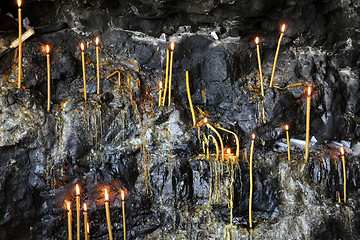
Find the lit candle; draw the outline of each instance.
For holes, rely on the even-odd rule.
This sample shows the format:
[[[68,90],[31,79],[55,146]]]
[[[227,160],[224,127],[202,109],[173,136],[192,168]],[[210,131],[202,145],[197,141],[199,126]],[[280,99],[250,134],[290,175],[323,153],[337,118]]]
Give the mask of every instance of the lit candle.
[[[276,52],[275,56],[274,61],[272,72],[270,84],[270,87],[272,87],[273,83],[274,76],[275,72],[276,64],[277,60],[280,47],[281,42],[283,37],[286,26],[284,23],[281,28],[281,31],[280,38],[279,38]]]
[[[49,45],[46,45],[46,49],[47,65],[47,75],[48,83],[47,88],[48,92],[47,111],[50,112],[50,94],[51,90],[50,89],[51,85],[50,66],[50,49]]]
[[[255,135],[255,134],[252,134],[251,150],[250,153],[250,185],[249,202],[249,223],[251,229],[252,227],[252,203],[253,185],[252,167],[253,153],[254,147]]]
[[[341,147],[340,150],[342,162],[343,168],[343,175],[344,183],[343,187],[344,195],[344,203],[346,203],[346,175],[345,160],[345,152],[343,147]]]
[[[67,212],[68,218],[68,239],[71,240],[72,240],[72,215],[71,211],[70,202],[67,202],[67,206],[68,214]]]
[[[223,142],[221,136],[217,130],[211,125],[208,122],[207,117],[206,119],[205,117],[204,122],[208,128],[212,130],[218,137],[220,142],[221,150],[221,160],[224,161],[224,149]]]
[[[284,127],[286,131],[287,141],[288,158],[288,162],[289,161],[291,160],[290,153],[290,143],[289,134],[288,129],[289,131],[289,125],[285,125],[285,127]]]
[[[259,45],[259,37],[256,37],[255,40],[256,45],[257,49],[257,56],[259,68],[260,81],[261,87],[261,93],[264,98],[264,93],[263,78],[261,64],[260,52]]]
[[[126,228],[125,213],[125,198],[124,200],[125,195],[123,190],[121,188],[121,192],[122,206],[123,222],[123,232],[124,240],[126,240]]]
[[[96,51],[97,67],[97,95],[101,94],[100,93],[100,81],[99,66],[99,37],[96,37],[95,41],[96,45]]]
[[[233,135],[234,135],[236,143],[236,157],[239,158],[240,149],[239,146],[239,139],[237,135],[233,132],[224,128],[223,128],[219,126],[217,128],[224,131],[229,133]]]
[[[90,230],[89,223],[87,223],[87,228],[88,240],[90,240]]]
[[[18,59],[19,57],[18,66],[18,88],[21,88],[22,69],[22,33],[22,23],[21,8],[21,4],[22,4],[21,0],[19,0],[17,1],[18,7],[18,22],[19,30],[18,28],[19,40],[19,46]]]
[[[88,218],[87,209],[87,205],[85,202],[83,205],[84,224],[85,229],[85,240],[88,240]]]
[[[78,184],[76,184],[76,189],[75,187],[76,193],[76,202],[77,218],[77,240],[80,240],[80,189]]]
[[[87,99],[87,95],[86,84],[86,80],[85,65],[85,57],[84,53],[85,47],[84,43],[81,43],[80,46],[81,50],[82,62],[83,78],[84,90],[84,98],[86,102]]]
[[[160,81],[159,84],[159,94],[158,92],[159,98],[159,104],[158,102],[159,108],[162,104],[162,91],[163,93],[162,81]]]
[[[109,235],[109,239],[112,240],[113,240],[111,225],[110,216],[109,203],[109,199],[107,190],[105,187],[105,206],[107,222],[108,231]]]
[[[193,127],[197,126],[196,125],[196,119],[193,107],[190,91],[189,82],[189,74],[187,70],[186,72],[186,83],[187,91],[188,99],[189,103],[192,116],[193,122]]]
[[[172,105],[171,104],[171,95],[172,79],[172,72],[173,60],[173,56],[175,45],[174,41],[173,43],[172,41],[170,45],[171,50],[170,61],[169,78],[169,93],[168,106]]]
[[[169,72],[168,74],[169,68],[169,50],[167,50],[166,53],[167,56],[166,61],[166,67],[165,80],[165,84],[164,93],[162,99],[162,106],[164,106],[166,98],[167,89],[168,81],[168,76]]]
[[[309,157],[309,145],[310,127],[310,117],[311,99],[311,91],[312,91],[310,86],[309,85],[307,92],[308,96],[307,97],[307,104],[306,121],[306,137],[305,154],[305,162],[307,162]]]

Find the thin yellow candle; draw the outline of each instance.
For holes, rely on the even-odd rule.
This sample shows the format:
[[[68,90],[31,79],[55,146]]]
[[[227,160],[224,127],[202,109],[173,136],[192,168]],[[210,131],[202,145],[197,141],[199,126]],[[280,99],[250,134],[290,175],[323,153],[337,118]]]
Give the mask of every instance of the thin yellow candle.
[[[307,97],[307,104],[306,121],[306,137],[305,154],[305,164],[308,160],[309,156],[309,145],[310,127],[310,117],[311,99],[311,95],[312,91],[310,86],[309,85],[307,92],[308,96]]]
[[[100,81],[99,66],[99,37],[96,37],[95,41],[96,47],[96,52],[97,66],[96,64],[97,70],[97,95],[101,94],[100,93]]]
[[[250,185],[249,202],[249,225],[251,229],[252,227],[252,203],[253,185],[252,167],[253,153],[254,147],[255,135],[255,134],[252,134],[251,150],[250,153]]]
[[[110,216],[109,203],[109,199],[107,190],[105,187],[105,208],[106,212],[107,224],[109,236],[109,240],[113,240],[113,238],[111,226]]]
[[[159,98],[159,104],[158,102],[159,108],[162,104],[162,91],[163,93],[162,81],[160,81],[159,84],[159,94],[158,92]]]
[[[171,48],[170,61],[169,78],[169,91],[168,106],[172,105],[171,104],[171,95],[172,79],[172,72],[173,60],[173,56],[175,45],[175,43],[173,42],[171,42],[170,47]]]
[[[68,218],[68,239],[71,240],[72,240],[72,216],[70,202],[67,202],[67,206],[68,214],[67,212]]]
[[[88,218],[87,209],[87,205],[85,202],[83,205],[84,224],[85,236],[85,240],[88,240]]]
[[[19,27],[18,32],[20,41],[19,42],[19,46],[18,59],[19,57],[18,66],[18,88],[21,88],[22,69],[22,40],[21,42],[22,36],[22,21],[21,8],[21,4],[22,4],[21,0],[19,0],[17,1],[18,7],[18,23]]]
[[[50,66],[50,49],[49,45],[46,45],[46,49],[47,65],[47,75],[48,83],[47,88],[48,92],[47,111],[50,112],[50,101],[51,87],[51,83]]]
[[[289,125],[285,125],[285,127],[284,127],[286,131],[287,141],[287,145],[288,157],[288,161],[292,160],[291,159],[290,154],[290,144],[289,133],[288,129],[289,131]]]
[[[85,57],[84,53],[85,47],[84,43],[81,43],[80,46],[81,50],[82,62],[83,78],[84,90],[84,98],[86,102],[87,99],[87,95],[86,84],[86,80],[85,65]]]
[[[204,122],[208,128],[212,130],[218,137],[220,142],[221,150],[221,160],[224,161],[224,149],[223,142],[221,136],[217,130],[211,125],[208,123],[208,119],[206,118],[205,117]]]
[[[167,56],[166,61],[166,67],[165,80],[165,84],[164,93],[162,99],[162,106],[166,105],[165,104],[167,89],[168,84],[169,66],[169,50],[167,50],[166,53]]]
[[[196,125],[196,120],[195,113],[193,107],[190,91],[189,82],[189,74],[187,70],[186,73],[186,83],[187,91],[188,99],[189,103],[192,116],[193,122],[193,127],[197,126]]]
[[[344,195],[344,203],[346,203],[346,198],[347,200],[346,195],[346,174],[345,159],[345,152],[343,147],[340,148],[342,162],[343,168],[343,175],[344,183],[343,187]]]
[[[272,72],[270,84],[270,88],[271,86],[272,88],[273,82],[275,71],[276,65],[279,51],[281,42],[283,37],[286,26],[284,23],[281,28],[281,32],[278,43],[276,52],[275,56],[274,61]]]
[[[78,184],[76,184],[76,189],[75,187],[76,193],[76,202],[77,218],[77,240],[80,240],[80,189]]]
[[[262,72],[261,61],[260,54],[259,41],[259,37],[256,37],[255,40],[256,45],[257,49],[257,56],[259,68],[260,79],[261,89],[261,93],[264,98],[265,95],[264,94],[263,77]]]
[[[123,232],[124,240],[126,240],[126,228],[125,213],[125,198],[124,200],[125,194],[123,190],[121,190],[122,207],[123,221]]]

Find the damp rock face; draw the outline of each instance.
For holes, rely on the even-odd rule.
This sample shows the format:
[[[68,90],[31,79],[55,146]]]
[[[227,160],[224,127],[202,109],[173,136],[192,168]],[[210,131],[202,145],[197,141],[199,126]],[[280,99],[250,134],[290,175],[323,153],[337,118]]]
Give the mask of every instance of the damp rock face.
[[[132,1],[89,0],[85,1],[29,1],[23,4],[24,17],[28,18],[37,33],[23,44],[23,88],[16,88],[18,54],[13,48],[0,55],[0,239],[67,239],[67,217],[64,202],[70,200],[73,210],[75,205],[75,183],[81,187],[81,201],[88,203],[91,239],[108,239],[104,202],[104,188],[109,189],[112,229],[116,240],[123,235],[121,190],[125,191],[127,239],[334,239],[356,239],[360,238],[359,199],[359,97],[359,4],[355,1],[235,1]],[[239,139],[239,157],[216,158],[216,145],[210,135],[220,144],[217,135],[203,123],[205,116],[214,127],[220,126],[235,133]],[[165,82],[166,54],[170,40],[175,42],[172,75],[172,104],[159,107],[159,81]],[[8,12],[17,13],[16,4],[0,3],[1,13],[1,43],[13,41],[16,37],[15,21],[3,15]],[[304,146],[301,142],[305,137],[306,94],[305,88],[312,86],[311,111],[311,135],[315,138],[310,149],[310,162],[304,163]],[[252,230],[249,229],[250,174],[249,170],[250,136],[256,134],[253,164]],[[46,44],[51,45],[51,111],[46,110],[47,94],[46,57],[43,49]],[[280,26],[284,21],[287,25],[278,59],[273,88],[269,86]],[[254,36],[259,36],[265,96],[261,96],[256,50]],[[97,96],[95,36],[100,36],[100,94]],[[80,42],[85,42],[85,60],[88,100],[84,100]],[[194,105],[197,123],[193,126],[185,81],[185,71],[189,71],[191,99]],[[218,129],[225,147],[236,153],[236,142],[233,135]],[[291,160],[287,160],[284,124],[290,124]],[[343,174],[343,164],[339,154],[339,144],[345,145],[346,179]],[[347,197],[345,205],[343,185],[347,179]],[[167,42],[157,39],[162,32],[167,34]],[[214,31],[220,37],[216,41],[209,33]]]

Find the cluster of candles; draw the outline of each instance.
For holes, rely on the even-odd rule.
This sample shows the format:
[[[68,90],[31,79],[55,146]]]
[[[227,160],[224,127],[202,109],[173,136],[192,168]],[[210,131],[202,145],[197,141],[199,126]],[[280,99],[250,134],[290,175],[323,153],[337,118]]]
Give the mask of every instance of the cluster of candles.
[[[172,105],[171,104],[171,98],[172,82],[172,78],[173,60],[173,56],[175,47],[175,43],[173,42],[170,43],[170,51],[171,49],[170,58],[169,60],[169,50],[166,51],[166,64],[165,81],[165,85],[163,90],[162,81],[159,82],[159,106],[163,106],[165,105],[167,90],[168,92],[168,106]],[[168,89],[169,87],[169,91]]]
[[[76,210],[77,236],[77,240],[80,240],[80,223],[81,225],[80,216],[80,188],[78,184],[77,184],[75,188],[76,198]],[[111,240],[113,240],[113,237],[110,217],[109,198],[108,191],[105,187],[104,193],[105,207],[105,208],[107,223],[109,238]],[[90,238],[89,233],[90,233],[88,217],[87,208],[87,204],[85,203],[84,202],[83,207],[85,240],[90,240]],[[68,213],[67,211],[68,221],[68,240],[72,240],[72,213],[70,201],[65,201],[66,206]],[[123,220],[123,236],[124,240],[126,240],[126,232],[125,209],[125,194],[124,190],[121,189],[122,210]]]

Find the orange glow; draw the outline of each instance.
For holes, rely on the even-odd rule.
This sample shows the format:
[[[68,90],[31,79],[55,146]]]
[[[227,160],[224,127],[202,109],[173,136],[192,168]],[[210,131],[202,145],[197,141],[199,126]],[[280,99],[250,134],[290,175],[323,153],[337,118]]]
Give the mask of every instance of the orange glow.
[[[71,206],[69,201],[66,202],[67,206],[67,210],[70,211],[71,211]]]
[[[83,209],[86,213],[87,209],[87,204],[85,202],[83,205]]]
[[[255,140],[256,135],[254,134],[251,135],[253,140],[254,138]]]
[[[97,46],[99,43],[99,37],[96,37],[95,42]]]
[[[46,53],[49,54],[50,50],[50,49],[49,45],[46,45]]]
[[[21,0],[17,0],[18,7],[20,8],[22,3]]]
[[[311,96],[312,90],[310,86],[309,85],[308,89],[307,93],[308,91],[308,96]]]
[[[284,127],[287,132],[289,129],[289,125],[285,125],[285,127]]]
[[[206,118],[204,118],[204,122],[207,124],[208,123],[208,119]]]
[[[226,151],[227,154],[231,154],[231,149],[229,148],[227,148]]]
[[[124,202],[124,199],[125,195],[124,190],[121,189],[121,198]]]
[[[81,43],[80,45],[81,51],[84,51],[85,48],[84,43]]]
[[[343,146],[342,148],[341,146],[340,151],[341,155],[344,155],[345,153]]]
[[[105,187],[105,201],[108,201],[109,199],[107,189]]]
[[[175,43],[173,42],[171,42],[170,47],[171,50],[173,51],[175,47]]]
[[[281,28],[281,31],[283,34],[286,28],[286,25],[284,23]]]
[[[159,89],[162,89],[163,88],[162,83],[162,81],[160,81],[159,84]]]
[[[75,188],[76,192],[76,195],[80,195],[80,189],[78,184],[77,183]]]
[[[256,37],[255,40],[255,42],[258,46],[259,41],[259,37]]]

